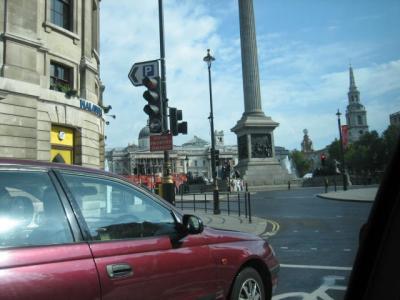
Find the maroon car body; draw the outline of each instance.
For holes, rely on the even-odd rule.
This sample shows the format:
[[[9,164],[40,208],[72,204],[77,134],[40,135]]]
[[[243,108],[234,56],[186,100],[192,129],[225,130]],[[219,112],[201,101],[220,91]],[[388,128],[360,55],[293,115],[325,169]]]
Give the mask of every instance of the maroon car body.
[[[80,167],[15,160],[0,159],[0,299],[183,299],[230,299],[233,285],[242,269],[251,268],[258,273],[263,282],[266,298],[270,298],[272,288],[276,284],[279,265],[269,244],[255,235],[204,227],[197,232],[188,230],[184,235],[180,230],[185,218],[181,212],[164,201],[114,174]],[[147,214],[146,220],[129,220],[131,212],[136,215]],[[57,207],[63,213],[52,219],[56,214]],[[166,212],[170,213],[174,223],[168,219]],[[44,199],[52,193],[51,201]],[[83,197],[81,190],[87,193]],[[53,202],[60,202],[56,207]]]

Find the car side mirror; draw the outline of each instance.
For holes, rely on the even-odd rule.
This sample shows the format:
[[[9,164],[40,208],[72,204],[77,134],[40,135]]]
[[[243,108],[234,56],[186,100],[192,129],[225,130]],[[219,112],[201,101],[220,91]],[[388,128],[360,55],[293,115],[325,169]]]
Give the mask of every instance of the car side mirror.
[[[187,234],[200,234],[204,229],[203,221],[198,217],[194,215],[184,215],[182,218],[182,223],[183,227]]]

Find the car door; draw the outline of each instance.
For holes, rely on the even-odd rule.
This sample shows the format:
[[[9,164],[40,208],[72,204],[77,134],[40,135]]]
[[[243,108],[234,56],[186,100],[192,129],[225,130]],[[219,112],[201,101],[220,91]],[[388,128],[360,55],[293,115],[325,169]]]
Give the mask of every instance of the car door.
[[[88,244],[84,242],[77,231],[77,227],[71,224],[66,212],[73,217],[71,208],[63,205],[61,200],[67,205],[66,198],[57,192],[48,172],[44,170],[24,170],[16,169],[10,170],[0,167],[0,299],[4,300],[31,299],[100,299],[100,289],[95,265]]]
[[[202,235],[187,236],[180,243],[172,244],[171,237],[177,234],[175,220],[168,208],[147,194],[134,187],[119,180],[98,176],[61,172],[63,182],[68,188],[71,197],[76,204],[76,211],[82,221],[82,225],[90,240],[89,244],[99,273],[103,299],[183,299],[214,299],[216,294],[216,275],[215,264],[210,254],[209,248],[205,243]]]

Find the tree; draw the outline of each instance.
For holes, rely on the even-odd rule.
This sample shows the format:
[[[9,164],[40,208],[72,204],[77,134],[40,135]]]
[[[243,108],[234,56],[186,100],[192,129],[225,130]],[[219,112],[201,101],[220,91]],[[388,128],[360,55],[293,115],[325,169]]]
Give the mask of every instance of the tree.
[[[398,127],[394,125],[390,125],[382,134],[384,147],[384,155],[386,159],[387,157],[386,163],[387,163],[393,154],[396,144],[399,142],[400,138],[400,127]]]
[[[337,139],[335,139],[331,144],[327,146],[328,153],[329,155],[329,159],[334,160],[341,161],[340,145],[340,141]]]
[[[305,174],[310,172],[311,167],[311,163],[305,157],[303,153],[297,150],[293,150],[290,155],[293,162],[295,166],[298,173],[299,177],[303,177]]]

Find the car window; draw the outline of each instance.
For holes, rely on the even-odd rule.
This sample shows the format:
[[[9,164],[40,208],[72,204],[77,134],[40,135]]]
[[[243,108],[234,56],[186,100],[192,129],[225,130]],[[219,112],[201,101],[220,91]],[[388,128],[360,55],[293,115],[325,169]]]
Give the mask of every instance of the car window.
[[[92,239],[102,241],[125,239],[149,237],[163,235],[169,235],[175,233],[175,223],[170,211],[148,196],[133,188],[120,183],[102,178],[69,174],[63,174],[66,183],[79,207],[81,213],[88,227]]]
[[[66,216],[59,198],[51,181],[46,172],[0,171],[0,247],[14,247],[70,243],[74,241]]]

